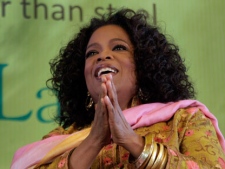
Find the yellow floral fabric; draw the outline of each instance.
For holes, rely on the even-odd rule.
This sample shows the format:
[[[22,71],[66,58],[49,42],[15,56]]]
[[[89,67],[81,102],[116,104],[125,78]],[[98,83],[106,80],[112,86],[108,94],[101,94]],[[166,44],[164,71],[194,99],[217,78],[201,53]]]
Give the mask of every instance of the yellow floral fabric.
[[[154,141],[164,144],[167,148],[169,157],[167,162],[166,169],[198,169],[202,168],[207,169],[221,169],[225,168],[225,155],[217,138],[215,130],[211,122],[199,109],[195,108],[188,108],[184,109],[179,109],[169,121],[157,123],[153,125],[146,127],[142,127],[135,130],[136,133],[142,136],[151,136]],[[113,143],[104,147],[100,152],[96,158],[91,168],[94,169],[125,169],[129,168],[130,164],[128,163],[129,153],[123,148]],[[46,164],[39,167],[40,169],[49,168],[47,169],[55,168],[64,169],[68,169],[68,157],[71,151],[69,151],[55,158],[50,164]],[[66,130],[60,127],[54,130],[44,137],[45,138],[55,135],[62,134],[68,134],[72,133],[76,130],[74,125]]]

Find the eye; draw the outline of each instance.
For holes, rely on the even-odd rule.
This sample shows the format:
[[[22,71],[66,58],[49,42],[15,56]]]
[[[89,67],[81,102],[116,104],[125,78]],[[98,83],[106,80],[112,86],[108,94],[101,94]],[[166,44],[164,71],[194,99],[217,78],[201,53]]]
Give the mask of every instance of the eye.
[[[123,45],[115,45],[117,46],[113,47],[113,50],[116,51],[120,51],[127,50],[127,48]]]
[[[85,58],[87,58],[94,55],[98,54],[98,51],[92,50],[90,51],[88,51],[85,56]]]

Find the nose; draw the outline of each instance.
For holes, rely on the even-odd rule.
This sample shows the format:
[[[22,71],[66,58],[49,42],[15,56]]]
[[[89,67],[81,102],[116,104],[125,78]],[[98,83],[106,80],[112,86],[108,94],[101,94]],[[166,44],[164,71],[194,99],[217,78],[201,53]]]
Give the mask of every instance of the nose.
[[[97,58],[97,62],[108,60],[112,59],[112,56],[108,55],[103,55],[105,56],[100,56]]]

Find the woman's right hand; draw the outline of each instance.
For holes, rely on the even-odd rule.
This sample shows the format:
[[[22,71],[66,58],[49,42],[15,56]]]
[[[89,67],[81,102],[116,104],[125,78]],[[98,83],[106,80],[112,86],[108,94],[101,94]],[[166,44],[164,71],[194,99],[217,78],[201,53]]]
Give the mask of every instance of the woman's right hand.
[[[102,79],[101,90],[101,92],[99,96],[97,104],[95,106],[95,116],[92,124],[92,128],[89,136],[96,144],[96,146],[100,146],[101,148],[106,145],[110,143],[111,137],[110,129],[108,119],[108,114],[106,106],[103,98],[107,95],[107,90],[105,84],[106,79],[103,75]]]
[[[90,168],[94,160],[100,151],[105,145],[109,144],[111,139],[111,135],[108,120],[108,114],[106,106],[103,99],[107,93],[106,87],[104,83],[103,82],[101,85],[101,92],[97,103],[95,106],[95,116],[92,124],[91,131],[87,138],[73,151],[70,157],[69,162],[69,168],[72,169],[77,168],[81,169],[85,169]],[[104,81],[104,77],[102,80]]]

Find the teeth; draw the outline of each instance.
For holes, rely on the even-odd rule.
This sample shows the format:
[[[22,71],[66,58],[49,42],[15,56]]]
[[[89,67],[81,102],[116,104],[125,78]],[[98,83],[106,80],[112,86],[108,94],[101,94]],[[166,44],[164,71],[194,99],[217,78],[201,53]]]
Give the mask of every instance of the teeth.
[[[100,69],[97,75],[98,75],[98,77],[104,72],[109,71],[115,73],[117,72],[113,69],[111,68],[103,68],[101,69]]]

